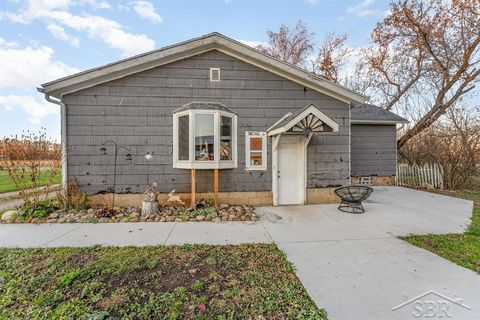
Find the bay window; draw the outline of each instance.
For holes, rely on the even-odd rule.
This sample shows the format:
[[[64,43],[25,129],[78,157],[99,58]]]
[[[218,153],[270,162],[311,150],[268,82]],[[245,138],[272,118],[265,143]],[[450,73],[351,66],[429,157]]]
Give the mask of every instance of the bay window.
[[[175,168],[194,169],[216,169],[237,168],[236,131],[237,115],[225,106],[221,105],[218,109],[214,109],[211,104],[205,104],[195,103],[193,108],[188,109],[188,105],[174,111],[173,120],[173,165]],[[201,106],[205,107],[203,110]]]

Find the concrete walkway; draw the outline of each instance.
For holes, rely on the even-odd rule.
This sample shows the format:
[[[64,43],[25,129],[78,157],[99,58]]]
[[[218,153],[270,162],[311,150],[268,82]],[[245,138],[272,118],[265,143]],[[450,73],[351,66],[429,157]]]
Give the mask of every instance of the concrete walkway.
[[[419,319],[412,303],[394,312],[392,308],[426,292],[432,290],[452,298],[461,298],[471,311],[450,302],[448,313],[453,319],[480,319],[480,275],[461,267],[432,253],[416,247],[395,237],[400,235],[417,234],[463,232],[470,222],[473,202],[404,188],[390,187],[386,188],[376,188],[369,201],[365,203],[366,213],[362,215],[352,215],[339,212],[335,205],[267,208],[260,208],[261,219],[269,234],[296,267],[298,276],[317,305],[325,307],[331,320]],[[421,301],[445,301],[434,294],[430,294]]]
[[[376,188],[369,201],[365,203],[366,215],[352,215],[337,211],[336,205],[319,205],[292,207],[266,207],[258,209],[262,223],[155,223],[43,225],[0,225],[0,246],[15,247],[40,247],[110,245],[148,245],[198,243],[221,244],[256,243],[277,243],[297,269],[297,274],[318,306],[325,307],[331,320],[346,319],[366,320],[387,319],[418,319],[411,304],[393,312],[393,307],[432,289],[451,298],[459,298],[472,310],[467,310],[454,303],[449,303],[448,313],[452,319],[480,319],[480,275],[396,238],[398,235],[436,233],[463,232],[470,222],[473,202],[409,189],[393,187]],[[439,301],[433,293],[424,298],[430,301]]]

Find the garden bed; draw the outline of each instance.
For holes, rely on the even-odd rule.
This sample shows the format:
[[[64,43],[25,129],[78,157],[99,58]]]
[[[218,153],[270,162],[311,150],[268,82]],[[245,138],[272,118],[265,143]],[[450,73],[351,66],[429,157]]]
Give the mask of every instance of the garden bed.
[[[128,222],[185,222],[190,221],[197,222],[210,221],[214,222],[229,221],[259,221],[253,206],[243,205],[239,206],[235,205],[221,204],[218,208],[213,206],[203,206],[196,209],[191,209],[180,207],[162,207],[159,214],[141,216],[141,208],[105,208],[101,207],[78,210],[52,210],[53,203],[44,209],[9,211],[2,215],[2,223],[105,223]],[[54,211],[50,213],[47,211]]]

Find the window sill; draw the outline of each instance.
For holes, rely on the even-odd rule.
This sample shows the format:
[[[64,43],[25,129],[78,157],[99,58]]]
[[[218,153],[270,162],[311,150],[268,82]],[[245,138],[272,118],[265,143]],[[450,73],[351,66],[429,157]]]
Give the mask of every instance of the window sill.
[[[194,162],[178,162],[173,164],[173,168],[184,169],[230,169],[237,168],[237,164],[236,162],[232,160],[233,161],[223,161],[219,162],[211,161],[198,162],[200,161]]]

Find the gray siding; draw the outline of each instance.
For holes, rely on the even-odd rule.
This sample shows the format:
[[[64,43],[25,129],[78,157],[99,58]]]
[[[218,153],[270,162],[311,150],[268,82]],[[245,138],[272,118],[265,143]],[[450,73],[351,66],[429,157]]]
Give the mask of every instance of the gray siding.
[[[396,160],[397,156],[396,139],[396,125],[358,125],[356,124],[351,126],[351,168],[352,176],[392,176],[396,174]]]
[[[245,131],[251,130],[264,131],[288,112],[298,110],[312,103],[340,124],[339,133],[314,136],[308,146],[308,187],[321,187],[346,184],[350,176],[349,119],[348,105],[217,51],[211,51],[200,55],[139,73],[64,96],[63,100],[67,107],[68,175],[76,177],[82,189],[90,193],[106,190],[113,183],[113,149],[108,146],[108,155],[102,155],[99,150],[103,141],[112,140],[130,147],[134,156],[132,166],[125,162],[124,152],[120,151],[117,181],[117,191],[125,191],[127,187],[133,192],[142,192],[150,182],[158,182],[161,191],[166,192],[175,189],[179,192],[190,191],[190,172],[186,170],[172,168],[172,111],[186,103],[193,101],[210,101],[223,103],[238,113],[238,169],[220,170],[220,191],[258,191],[271,190],[271,140],[268,144],[268,171],[245,171]],[[213,190],[213,178],[211,170],[197,170],[197,188],[200,192]],[[221,82],[209,82],[209,67],[221,67]],[[144,157],[146,152],[154,153],[153,158],[148,162]]]

